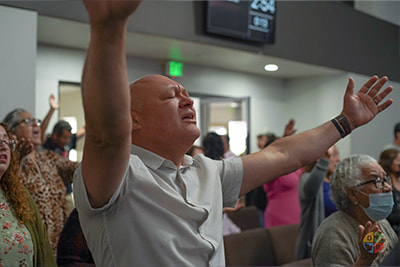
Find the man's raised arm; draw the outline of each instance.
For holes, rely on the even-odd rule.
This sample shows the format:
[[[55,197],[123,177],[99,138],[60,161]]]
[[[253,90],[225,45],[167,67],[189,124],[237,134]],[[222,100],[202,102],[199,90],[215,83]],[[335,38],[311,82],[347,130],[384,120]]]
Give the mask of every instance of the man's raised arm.
[[[354,81],[350,77],[344,97],[344,102],[341,116],[325,123],[320,126],[305,132],[282,138],[274,142],[262,150],[258,152],[242,157],[244,168],[244,176],[240,194],[243,195],[254,188],[275,178],[291,172],[299,168],[320,158],[326,150],[340,139],[348,134],[354,129],[367,123],[373,119],[378,113],[384,110],[392,104],[393,100],[390,99],[382,103],[379,103],[394,89],[390,86],[381,91],[381,89],[388,80],[386,76],[378,80],[377,76],[373,76],[364,85],[357,94],[354,94]]]
[[[86,131],[86,137],[82,162],[82,173],[91,205],[95,207],[101,207],[107,202],[121,181],[128,165],[131,141],[131,135],[132,125],[130,113],[130,96],[126,66],[125,42],[127,22],[130,14],[138,7],[139,2],[133,1],[101,1],[85,0],[84,3],[89,16],[91,37],[82,77],[82,95],[85,115]]]

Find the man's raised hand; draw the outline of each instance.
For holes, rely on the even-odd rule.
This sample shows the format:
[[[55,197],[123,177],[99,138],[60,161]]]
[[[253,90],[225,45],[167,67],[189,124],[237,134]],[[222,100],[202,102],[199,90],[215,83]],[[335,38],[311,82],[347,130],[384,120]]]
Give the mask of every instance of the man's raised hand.
[[[83,0],[84,4],[89,15],[91,25],[109,23],[112,21],[126,21],[131,14],[135,11],[141,2],[142,1],[118,0],[98,0],[100,1],[92,0]]]
[[[354,80],[350,77],[344,97],[344,104],[342,113],[349,121],[352,130],[369,122],[380,112],[386,109],[394,102],[391,98],[382,103],[379,103],[394,89],[391,85],[381,91],[382,88],[389,79],[385,76],[380,79],[375,75],[368,80],[358,92],[354,95]]]

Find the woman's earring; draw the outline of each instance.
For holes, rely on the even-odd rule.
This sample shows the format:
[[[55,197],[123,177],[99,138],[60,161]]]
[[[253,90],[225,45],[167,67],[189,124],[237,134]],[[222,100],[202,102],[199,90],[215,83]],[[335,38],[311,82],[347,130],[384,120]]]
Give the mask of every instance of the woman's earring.
[[[358,201],[356,201],[355,200],[354,205],[358,205]]]

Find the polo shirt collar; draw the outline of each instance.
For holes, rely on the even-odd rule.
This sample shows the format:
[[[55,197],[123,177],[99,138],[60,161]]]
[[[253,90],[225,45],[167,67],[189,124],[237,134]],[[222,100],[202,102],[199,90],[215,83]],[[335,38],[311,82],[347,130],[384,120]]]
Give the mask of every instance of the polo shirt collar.
[[[131,147],[131,154],[137,155],[143,162],[144,164],[150,168],[155,170],[163,166],[172,169],[177,169],[175,164],[171,161],[164,158],[148,150],[136,145],[132,144]],[[198,166],[198,162],[191,157],[192,156],[184,155],[183,163],[182,164],[181,168],[186,168],[192,166],[190,165],[197,166]]]

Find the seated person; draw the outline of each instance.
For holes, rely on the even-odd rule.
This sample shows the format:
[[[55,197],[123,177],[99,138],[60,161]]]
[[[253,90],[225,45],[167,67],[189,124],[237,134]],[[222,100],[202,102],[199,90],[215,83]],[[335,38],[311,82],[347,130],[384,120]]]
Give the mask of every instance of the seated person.
[[[77,210],[75,208],[71,213],[62,231],[58,242],[57,251],[57,266],[95,266],[93,258],[91,253],[89,249],[85,238],[81,229]]]
[[[334,171],[340,159],[338,150],[335,146],[331,146],[320,160],[304,167],[304,172],[301,177],[300,180],[298,192],[301,208],[301,220],[299,228],[299,235],[296,244],[296,259],[299,260],[311,257],[311,247],[314,234],[318,227],[324,219],[337,210],[336,206],[332,201],[330,197],[330,177]]]
[[[234,212],[238,211],[244,207],[245,206],[244,203],[239,200],[236,203],[234,208],[230,208],[230,207],[223,208],[223,236],[232,234],[239,233],[241,232],[241,228],[232,221],[227,214],[227,212]]]
[[[380,156],[379,163],[391,178],[392,180],[392,189],[394,204],[391,214],[386,218],[399,237],[400,235],[400,151],[396,149],[387,149],[382,152]]]
[[[332,214],[321,223],[314,236],[311,255],[314,266],[378,266],[399,241],[396,234],[386,219],[392,209],[393,203],[391,181],[383,169],[375,159],[366,155],[355,155],[341,161],[337,166],[335,171],[331,177],[331,196],[339,211]],[[368,242],[363,242],[370,232],[375,232],[374,237],[382,237],[383,248],[374,250]]]
[[[301,213],[300,203],[298,195],[298,187],[301,175],[304,169],[300,168],[295,171],[277,178],[263,185],[264,190],[268,201],[264,213],[264,227],[267,228],[277,226],[292,224],[300,224],[300,211]],[[265,146],[267,147],[278,139],[279,137],[269,138],[269,139]]]

